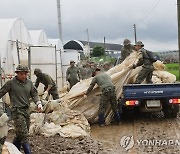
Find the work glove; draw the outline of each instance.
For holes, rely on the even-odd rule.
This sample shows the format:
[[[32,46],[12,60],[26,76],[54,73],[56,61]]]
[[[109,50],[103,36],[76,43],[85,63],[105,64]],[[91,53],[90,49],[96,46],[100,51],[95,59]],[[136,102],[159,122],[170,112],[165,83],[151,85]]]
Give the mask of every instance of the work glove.
[[[39,101],[35,104],[37,105],[38,112],[42,112],[43,110],[42,104],[41,101]]]
[[[38,107],[38,112],[42,112],[43,110],[42,104],[38,104],[37,109]]]
[[[9,119],[9,118],[6,113],[5,114],[4,112],[0,118],[0,127],[4,126],[7,122]]]
[[[86,99],[87,97],[86,93],[85,95],[84,93],[83,99]]]
[[[42,97],[43,101],[44,100],[46,99],[48,95],[48,91],[45,91]]]

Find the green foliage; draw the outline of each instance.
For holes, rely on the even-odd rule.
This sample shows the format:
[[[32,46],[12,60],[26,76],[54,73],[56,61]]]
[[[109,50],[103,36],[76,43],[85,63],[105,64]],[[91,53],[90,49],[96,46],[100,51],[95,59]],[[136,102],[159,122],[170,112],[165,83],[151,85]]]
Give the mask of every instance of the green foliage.
[[[99,64],[103,64],[106,63],[106,62],[110,64],[114,65],[115,62],[116,61],[116,58],[114,58],[109,56],[92,57],[90,58],[90,61],[94,62]],[[103,60],[102,59],[103,59]],[[102,61],[101,61],[102,60]]]
[[[99,57],[105,55],[105,51],[103,47],[99,46],[97,46],[93,48],[93,52],[92,52],[91,56],[95,57]]]
[[[177,80],[179,80],[179,63],[171,63],[169,64],[165,64],[166,66],[166,71],[167,71],[175,75]]]

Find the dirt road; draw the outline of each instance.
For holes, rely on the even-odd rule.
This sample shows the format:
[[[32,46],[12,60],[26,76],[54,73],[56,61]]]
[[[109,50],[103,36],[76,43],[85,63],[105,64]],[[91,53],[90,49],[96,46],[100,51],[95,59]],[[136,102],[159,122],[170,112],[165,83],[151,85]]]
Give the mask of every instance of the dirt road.
[[[122,120],[122,125],[117,125],[113,124],[109,126],[100,127],[97,125],[91,125],[91,138],[73,139],[63,138],[57,135],[56,136],[47,138],[43,136],[34,135],[30,136],[30,142],[33,154],[74,154],[79,153],[90,154],[111,154],[109,153],[118,154],[145,154],[149,153],[154,154],[176,154],[180,153],[180,116],[176,119],[164,119],[162,112],[157,114],[142,114],[138,116],[134,115]],[[7,140],[11,142],[15,132],[10,131]]]
[[[91,135],[93,138],[98,140],[102,142],[104,147],[108,152],[109,153],[115,153],[120,154],[118,153],[124,154],[122,153],[137,154],[145,154],[150,153],[155,154],[180,153],[180,116],[176,119],[166,119],[164,118],[162,113],[157,113],[159,114],[145,114],[138,116],[133,117],[123,120],[121,125],[117,126],[116,125],[101,127],[95,125],[91,127]],[[126,140],[129,136],[130,140],[129,141],[123,142],[125,138],[126,135]],[[134,145],[131,149],[131,144],[132,146],[134,142]]]

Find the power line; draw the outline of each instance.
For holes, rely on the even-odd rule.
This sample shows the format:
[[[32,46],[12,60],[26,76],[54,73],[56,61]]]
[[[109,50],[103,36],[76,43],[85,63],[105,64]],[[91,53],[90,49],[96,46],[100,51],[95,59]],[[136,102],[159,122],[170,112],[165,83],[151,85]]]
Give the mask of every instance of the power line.
[[[157,6],[159,4],[160,0],[156,0],[153,2],[152,8],[150,10],[149,13],[144,17],[144,21],[143,22],[148,19],[151,14]],[[157,1],[157,2],[156,1]],[[156,2],[156,3],[155,3]]]

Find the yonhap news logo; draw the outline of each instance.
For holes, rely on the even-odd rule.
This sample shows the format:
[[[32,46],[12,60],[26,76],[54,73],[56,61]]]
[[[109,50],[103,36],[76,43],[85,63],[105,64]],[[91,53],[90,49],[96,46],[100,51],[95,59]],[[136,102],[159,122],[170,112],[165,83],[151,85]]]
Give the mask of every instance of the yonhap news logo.
[[[120,144],[126,151],[130,149],[134,146],[134,139],[132,135],[126,135],[122,137],[120,141]]]
[[[146,139],[136,140],[136,143],[133,136],[131,135],[125,135],[121,137],[120,142],[120,146],[124,148],[127,151],[131,149],[135,144],[140,147],[141,146],[160,146],[158,147],[163,146],[180,146],[180,140],[176,139],[170,139],[164,140],[166,139],[162,140],[164,139],[160,140],[152,139]]]

